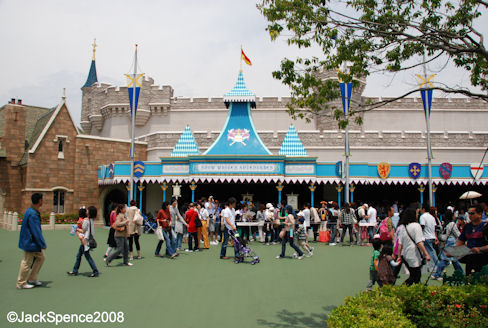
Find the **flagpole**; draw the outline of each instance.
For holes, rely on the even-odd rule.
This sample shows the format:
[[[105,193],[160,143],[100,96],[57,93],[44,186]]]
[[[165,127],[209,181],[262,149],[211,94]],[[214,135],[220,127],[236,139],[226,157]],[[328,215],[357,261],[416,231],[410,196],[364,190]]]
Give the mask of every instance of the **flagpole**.
[[[243,62],[242,53],[242,44],[241,46],[240,61],[240,70],[242,73],[242,60]]]
[[[133,195],[135,195],[134,190],[134,169],[135,147],[135,124],[136,102],[136,96],[137,74],[137,45],[136,43],[135,48],[134,64],[133,85],[132,110],[131,117],[132,121],[131,122],[131,149],[130,156],[131,160],[130,183],[130,195],[129,200],[132,200]]]
[[[433,190],[432,167],[432,156],[433,158],[431,146],[430,123],[430,107],[427,114],[427,111],[425,111],[426,123],[427,137],[427,141],[428,169],[428,173],[429,195],[429,205],[433,207]],[[427,80],[426,65],[425,55],[425,51],[423,54],[423,68],[424,78],[426,82]]]
[[[345,166],[345,203],[349,203],[350,198],[349,189],[349,130],[349,124],[347,124],[345,130],[345,159],[346,157]],[[348,87],[348,83],[345,83],[345,96],[346,94],[345,108],[346,114],[345,112],[346,120],[348,123],[349,106]]]

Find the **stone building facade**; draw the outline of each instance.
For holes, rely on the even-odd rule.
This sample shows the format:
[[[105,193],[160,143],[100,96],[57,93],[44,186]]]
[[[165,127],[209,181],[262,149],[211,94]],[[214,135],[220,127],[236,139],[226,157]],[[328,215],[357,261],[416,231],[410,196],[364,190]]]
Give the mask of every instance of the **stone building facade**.
[[[157,160],[161,157],[169,156],[186,125],[190,125],[201,151],[205,151],[218,136],[227,116],[227,110],[222,98],[178,98],[173,96],[173,89],[169,86],[156,86],[151,78],[146,78],[143,83],[136,123],[136,139],[148,143],[148,160]],[[383,107],[363,113],[363,125],[352,124],[350,128],[351,162],[426,162],[426,135],[425,120],[420,97],[410,97],[393,102]],[[482,101],[463,98],[433,98],[431,119],[431,135],[435,162],[468,163],[479,162],[488,142],[488,130],[485,123],[488,112],[488,104]],[[277,153],[290,124],[294,124],[309,156],[316,156],[320,162],[333,162],[344,159],[344,131],[339,130],[332,114],[332,109],[319,113],[309,122],[291,119],[287,111],[288,98],[257,97],[256,108],[252,110],[253,119],[261,139],[273,153]],[[129,133],[130,114],[126,88],[97,83],[83,89],[81,125],[88,134],[113,138],[122,138]],[[363,83],[354,96],[356,102],[374,102],[386,99],[362,97]]]
[[[43,212],[68,213],[76,213],[81,205],[94,205],[103,210],[105,197],[101,197],[101,192],[107,193],[111,190],[100,190],[97,184],[97,172],[99,165],[112,161],[129,159],[130,141],[104,138],[82,134],[77,128],[64,99],[55,107],[50,109],[23,105],[14,101],[0,108],[0,188],[3,210],[22,212],[30,205],[30,195],[35,192],[41,192],[44,196]],[[136,157],[141,160],[146,160],[146,144],[139,141],[136,145]],[[122,189],[121,193],[128,193]]]

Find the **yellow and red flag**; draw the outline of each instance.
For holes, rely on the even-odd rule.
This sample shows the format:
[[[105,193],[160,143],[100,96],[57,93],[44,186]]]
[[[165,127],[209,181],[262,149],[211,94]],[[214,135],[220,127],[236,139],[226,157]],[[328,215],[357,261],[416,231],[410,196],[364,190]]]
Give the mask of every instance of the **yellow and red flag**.
[[[252,66],[252,64],[249,58],[247,57],[241,47],[241,59],[244,60],[245,63],[251,66]]]

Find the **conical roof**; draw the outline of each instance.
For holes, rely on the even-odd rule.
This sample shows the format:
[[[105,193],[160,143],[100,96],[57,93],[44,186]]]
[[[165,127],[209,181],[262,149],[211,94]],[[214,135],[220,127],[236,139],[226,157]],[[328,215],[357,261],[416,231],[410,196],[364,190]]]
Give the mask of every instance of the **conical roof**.
[[[306,152],[294,126],[290,125],[289,129],[280,148],[279,155],[283,155],[292,157],[307,156]]]
[[[195,155],[200,154],[200,152],[197,144],[189,125],[187,125],[184,130],[173,150],[171,157],[184,157],[190,155]]]
[[[254,93],[248,90],[245,84],[243,74],[240,70],[237,81],[233,89],[229,92],[224,95],[224,101],[227,102],[255,102],[255,98],[256,98]]]
[[[82,88],[85,87],[91,87],[94,83],[98,82],[96,69],[95,60],[92,60],[88,76],[86,81]]]

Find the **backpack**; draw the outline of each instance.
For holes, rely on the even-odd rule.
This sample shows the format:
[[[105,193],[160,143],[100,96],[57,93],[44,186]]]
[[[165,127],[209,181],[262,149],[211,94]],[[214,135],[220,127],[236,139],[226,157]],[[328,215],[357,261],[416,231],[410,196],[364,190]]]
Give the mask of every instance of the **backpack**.
[[[388,221],[387,223],[388,217],[381,222],[381,223],[379,227],[380,240],[383,241],[391,240],[391,237],[390,232],[388,228]]]

